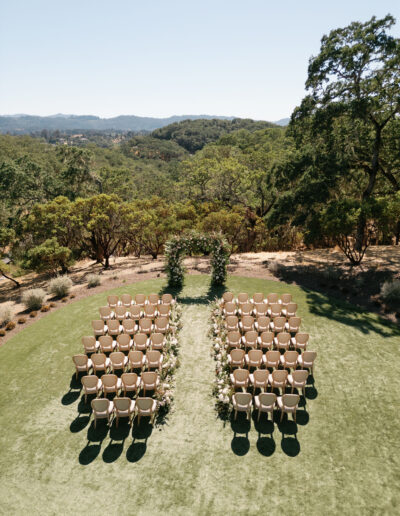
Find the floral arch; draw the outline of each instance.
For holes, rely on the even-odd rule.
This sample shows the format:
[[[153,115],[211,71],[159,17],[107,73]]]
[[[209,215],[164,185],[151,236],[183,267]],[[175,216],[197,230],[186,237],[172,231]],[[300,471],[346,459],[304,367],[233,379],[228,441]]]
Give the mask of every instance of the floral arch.
[[[168,286],[180,286],[183,284],[184,274],[183,257],[188,254],[197,253],[211,254],[212,276],[211,283],[214,285],[224,285],[227,273],[226,267],[229,262],[230,251],[230,247],[226,240],[221,234],[214,233],[206,234],[193,232],[173,237],[165,243],[166,270],[168,279]]]

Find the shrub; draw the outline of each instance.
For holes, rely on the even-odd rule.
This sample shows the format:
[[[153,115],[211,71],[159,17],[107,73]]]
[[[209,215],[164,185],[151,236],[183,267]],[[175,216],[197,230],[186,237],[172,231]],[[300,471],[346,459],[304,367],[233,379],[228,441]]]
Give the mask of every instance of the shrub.
[[[62,271],[66,271],[70,265],[74,263],[71,250],[66,247],[60,246],[56,238],[45,240],[42,244],[31,249],[27,253],[26,266],[39,272],[43,271],[56,272],[60,267]]]
[[[57,306],[57,304],[53,302],[50,302],[49,305],[52,309],[53,308]]]
[[[25,324],[26,322],[26,318],[24,317],[20,317],[18,320],[18,324]]]
[[[12,303],[6,303],[2,305],[0,305],[0,326],[4,325],[11,321],[12,318],[14,314],[13,313]]]
[[[6,331],[4,329],[0,329],[0,336],[3,337],[6,335]]]
[[[62,298],[61,301],[62,303],[66,303],[68,300],[68,298],[66,297]]]
[[[48,312],[50,310],[50,306],[46,304],[47,305],[43,305],[40,310],[42,312]]]
[[[13,321],[9,321],[11,322],[8,322],[5,328],[8,332],[9,331],[13,329],[16,327],[16,323]]]
[[[273,275],[277,275],[279,273],[280,269],[280,264],[277,262],[272,261],[268,263],[268,269]]]
[[[41,307],[45,298],[46,294],[44,290],[40,288],[36,289],[33,289],[25,291],[22,296],[22,301],[28,310],[39,310]]]
[[[33,311],[28,315],[32,318],[33,318],[37,316],[37,311]]]
[[[69,299],[74,299],[76,297],[75,294],[71,294],[69,297],[71,298]]]
[[[64,275],[65,276],[58,276],[50,281],[48,289],[50,293],[59,298],[65,297],[70,291],[73,284],[72,280],[68,276]]]
[[[100,275],[96,274],[89,274],[86,279],[87,279],[88,284],[88,288],[93,288],[100,285],[101,283],[101,279]]]
[[[394,280],[392,281],[388,281],[383,284],[381,288],[380,295],[383,300],[387,303],[391,305],[400,305],[400,280]]]

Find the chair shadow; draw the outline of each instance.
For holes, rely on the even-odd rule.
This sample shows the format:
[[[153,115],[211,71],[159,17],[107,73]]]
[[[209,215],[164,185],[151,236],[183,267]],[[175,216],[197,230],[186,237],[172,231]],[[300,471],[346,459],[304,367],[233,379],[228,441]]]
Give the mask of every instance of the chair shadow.
[[[272,456],[276,449],[276,444],[273,438],[271,437],[263,436],[262,437],[260,433],[256,444],[258,452],[262,455],[268,457]]]
[[[248,438],[248,434],[250,430],[251,426],[251,422],[247,419],[245,413],[238,413],[236,421],[234,418],[233,413],[231,415],[231,428],[234,433],[231,443],[231,448],[234,454],[239,456],[243,456],[247,454],[250,448],[250,443]],[[237,436],[237,434],[245,434],[245,436]]]
[[[81,383],[80,376],[76,377],[75,373],[74,373],[71,378],[68,392],[63,395],[61,401],[62,405],[66,406],[71,404],[75,402],[79,397],[82,389],[82,385]]]
[[[129,436],[130,432],[130,426],[126,418],[120,420],[118,428],[116,426],[116,421],[114,420],[111,426],[110,431],[110,440],[107,446],[104,450],[102,456],[103,461],[107,463],[111,463],[116,461],[122,454],[124,447],[125,440]]]
[[[80,452],[78,460],[81,465],[87,465],[91,463],[96,459],[100,452],[102,443],[108,434],[109,428],[106,421],[99,420],[95,429],[93,420],[92,423],[89,427],[87,433],[87,443],[85,447]]]
[[[274,430],[275,426],[270,414],[269,413],[267,418],[266,414],[261,413],[259,421],[257,421],[258,414],[255,410],[253,413],[254,426],[258,433],[258,439],[256,445],[259,453],[267,457],[271,456],[275,452],[276,448],[276,444],[273,435]]]
[[[278,423],[278,427],[282,435],[281,444],[282,451],[288,456],[293,457],[297,456],[300,452],[301,448],[300,443],[297,438],[297,429],[298,431],[297,423],[287,418],[287,415],[285,415],[283,421]],[[296,417],[299,415],[297,413]]]

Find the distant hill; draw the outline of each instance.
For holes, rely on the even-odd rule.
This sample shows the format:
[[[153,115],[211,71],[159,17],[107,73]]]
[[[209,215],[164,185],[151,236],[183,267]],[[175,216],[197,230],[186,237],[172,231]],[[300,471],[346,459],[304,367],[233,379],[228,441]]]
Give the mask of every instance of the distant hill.
[[[110,118],[101,118],[97,116],[89,115],[68,115],[60,114],[49,116],[34,116],[21,114],[23,115],[16,115],[0,116],[0,133],[24,134],[44,130],[55,131],[82,130],[95,130],[100,131],[104,130],[121,131],[151,131],[178,122],[185,120],[210,119],[230,120],[234,117],[225,117],[205,115],[191,115],[173,116],[166,118],[158,118],[134,116],[129,115]]]
[[[290,118],[283,118],[279,120],[274,122],[276,125],[283,126],[287,126],[289,123],[290,122]]]

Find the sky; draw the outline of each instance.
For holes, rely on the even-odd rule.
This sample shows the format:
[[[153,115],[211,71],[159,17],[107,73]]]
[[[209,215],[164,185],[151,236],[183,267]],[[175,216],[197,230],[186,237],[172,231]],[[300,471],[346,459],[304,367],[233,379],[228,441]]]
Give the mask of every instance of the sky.
[[[330,2],[311,0],[200,0],[34,0],[0,0],[0,114],[24,113],[43,116],[57,113],[97,115],[103,117],[130,115],[163,117],[186,114],[203,114],[233,116],[275,121],[289,116],[305,94],[304,86],[309,58],[318,53],[322,36],[355,20],[365,21],[375,15],[379,18],[391,13],[398,21],[391,33],[400,38],[400,0],[337,0]]]

